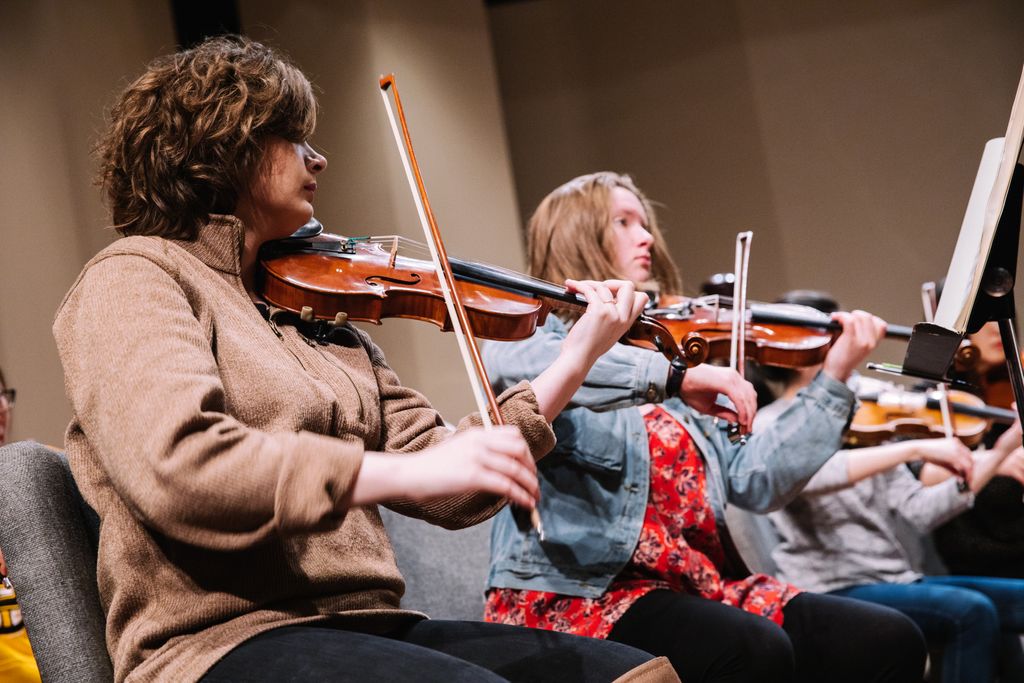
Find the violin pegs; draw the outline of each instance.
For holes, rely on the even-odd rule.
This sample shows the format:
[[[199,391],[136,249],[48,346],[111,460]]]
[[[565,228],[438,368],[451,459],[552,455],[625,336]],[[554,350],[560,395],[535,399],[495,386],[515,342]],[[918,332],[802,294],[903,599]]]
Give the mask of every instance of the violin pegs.
[[[305,322],[310,323],[314,321],[314,313],[312,307],[308,306],[302,306],[300,313],[300,319]]]
[[[347,321],[349,315],[345,312],[337,312],[333,322],[333,326],[338,327],[343,326]]]

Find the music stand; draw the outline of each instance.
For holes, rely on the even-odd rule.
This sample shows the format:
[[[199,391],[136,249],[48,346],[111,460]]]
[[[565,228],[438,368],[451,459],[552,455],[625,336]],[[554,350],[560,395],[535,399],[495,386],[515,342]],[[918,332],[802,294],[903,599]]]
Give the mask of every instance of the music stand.
[[[902,366],[887,364],[869,364],[868,368],[940,382],[956,383],[947,376],[964,335],[974,333],[990,320],[998,323],[1018,413],[1024,422],[1024,377],[1014,325],[1015,311],[1013,288],[1015,282],[1022,207],[1024,200],[1024,166],[1018,163],[1024,139],[1024,74],[1017,91],[1005,137],[990,140],[986,145],[933,322],[915,324]]]

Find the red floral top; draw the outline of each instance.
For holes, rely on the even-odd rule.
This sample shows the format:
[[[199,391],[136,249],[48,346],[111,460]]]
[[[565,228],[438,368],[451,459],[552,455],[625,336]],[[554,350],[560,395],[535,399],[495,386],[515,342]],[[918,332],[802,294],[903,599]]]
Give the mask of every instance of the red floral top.
[[[658,405],[644,415],[650,445],[651,477],[649,496],[639,541],[630,561],[599,598],[586,598],[539,591],[502,588],[489,590],[485,613],[487,621],[552,630],[606,639],[616,622],[637,599],[654,590],[668,589],[700,596],[764,616],[782,625],[784,605],[799,593],[799,589],[766,575],[755,574],[739,580],[724,579],[717,568],[725,565],[725,556],[716,528],[714,515],[706,494],[706,477],[704,461],[683,425]]]

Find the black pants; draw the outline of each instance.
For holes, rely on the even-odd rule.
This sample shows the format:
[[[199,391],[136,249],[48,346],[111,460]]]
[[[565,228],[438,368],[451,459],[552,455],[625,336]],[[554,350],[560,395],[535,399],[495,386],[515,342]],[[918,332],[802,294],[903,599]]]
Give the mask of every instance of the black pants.
[[[547,631],[479,622],[425,620],[385,637],[344,630],[323,623],[276,628],[242,643],[214,665],[202,679],[203,683],[220,682],[296,681],[322,683],[337,681],[436,681],[453,682],[530,681],[558,683],[576,682],[606,683],[652,659],[651,655],[626,645]]]
[[[919,683],[923,676],[926,653],[925,641],[914,623],[895,610],[835,596],[801,593],[785,606],[783,628],[767,619],[721,603],[664,589],[649,593],[632,605],[616,624],[608,638],[669,658],[684,683],[796,682],[819,683]]]

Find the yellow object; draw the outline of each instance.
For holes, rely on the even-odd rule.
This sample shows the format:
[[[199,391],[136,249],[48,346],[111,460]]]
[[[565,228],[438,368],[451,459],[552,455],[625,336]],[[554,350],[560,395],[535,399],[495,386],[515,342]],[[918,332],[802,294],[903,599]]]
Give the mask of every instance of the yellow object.
[[[0,585],[0,681],[7,683],[40,683],[41,679],[39,671],[33,656],[27,633],[22,620],[21,611],[17,603],[14,590],[7,585]]]

